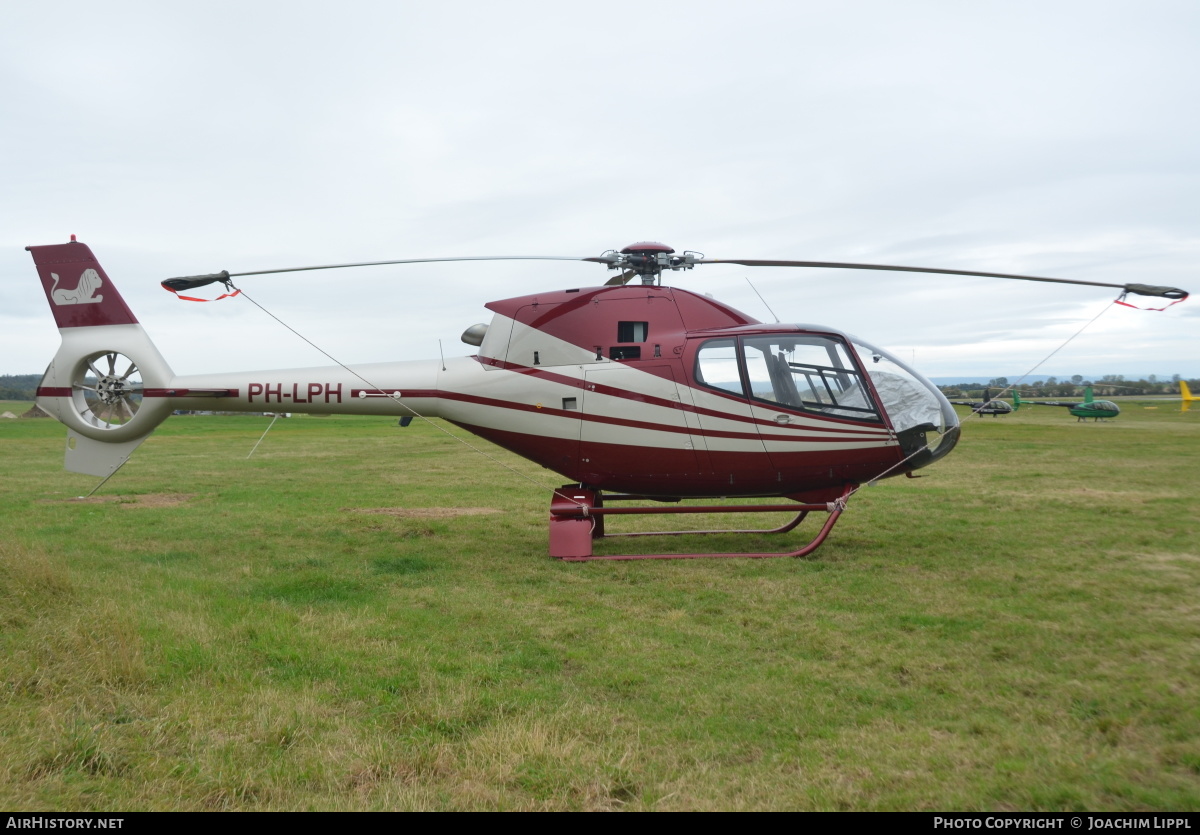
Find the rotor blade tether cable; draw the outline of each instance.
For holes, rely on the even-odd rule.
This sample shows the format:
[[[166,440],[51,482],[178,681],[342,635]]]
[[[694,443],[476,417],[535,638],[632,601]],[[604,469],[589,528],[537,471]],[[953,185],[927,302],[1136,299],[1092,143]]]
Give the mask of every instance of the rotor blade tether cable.
[[[274,415],[272,420],[251,450],[247,456],[247,460],[252,457],[252,456],[280,416],[280,415],[277,411]]]
[[[999,392],[994,399],[998,399],[1021,384],[1028,377],[1092,325],[1115,304],[1119,304],[1141,310],[1161,310],[1166,308],[1156,309],[1138,308],[1123,301],[1126,294],[1122,293],[1117,299],[1107,303],[1099,312],[1067,339],[1028,370],[1019,378]],[[872,486],[905,464],[911,459],[930,448],[928,442],[900,461],[850,491],[845,498],[848,499],[864,486]],[[978,407],[972,410],[971,415],[977,415],[986,406],[987,400]],[[961,434],[961,423],[950,431]],[[1170,304],[1178,303],[1184,299],[1178,299]]]
[[[121,469],[128,460],[128,457],[119,464],[90,491],[84,496],[77,497],[77,500],[81,501],[89,498],[93,495],[110,479]]]
[[[496,464],[541,489],[550,489],[556,495],[580,506],[586,512],[587,508],[586,504],[562,493],[560,488],[551,487],[523,473],[461,437],[454,434],[417,411],[407,403],[397,400],[396,402],[422,421]],[[331,355],[256,301],[247,293],[239,290],[240,295],[337,365],[359,379],[369,387],[378,391],[383,389]]]

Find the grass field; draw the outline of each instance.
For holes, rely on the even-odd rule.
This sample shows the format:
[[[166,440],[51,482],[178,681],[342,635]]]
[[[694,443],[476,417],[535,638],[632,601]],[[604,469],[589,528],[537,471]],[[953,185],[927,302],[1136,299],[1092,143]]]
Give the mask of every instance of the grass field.
[[[303,417],[279,422],[249,461],[265,418],[172,417],[91,501],[74,501],[98,481],[62,470],[64,429],[52,420],[0,420],[0,807],[16,810],[342,809],[691,809],[1200,810],[1200,416],[1158,403],[1125,403],[1116,422],[1078,423],[1059,408],[968,421],[958,450],[918,480],[894,479],[860,491],[826,544],[811,559],[562,564],[546,557],[546,516],[554,474],[488,447],[545,488],[525,482],[420,422],[402,430],[386,418]],[[778,550],[773,538],[662,541],[666,550]],[[29,404],[0,403],[20,415]]]

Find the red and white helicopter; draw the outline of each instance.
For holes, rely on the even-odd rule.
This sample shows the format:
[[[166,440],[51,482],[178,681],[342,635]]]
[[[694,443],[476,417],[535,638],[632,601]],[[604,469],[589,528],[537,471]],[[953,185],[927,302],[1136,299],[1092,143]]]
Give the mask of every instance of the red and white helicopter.
[[[859,484],[915,471],[949,454],[959,438],[955,410],[931,382],[887,351],[836,329],[816,325],[763,323],[710,297],[661,285],[661,274],[706,264],[894,270],[1086,284],[1182,301],[1188,293],[1174,288],[1115,284],[954,270],[805,261],[711,259],[648,241],[593,257],[540,259],[594,262],[620,272],[603,286],[585,286],[491,302],[492,323],[472,326],[461,337],[479,353],[463,358],[189,376],[175,376],[89,249],[72,238],[70,243],[29,247],[63,341],[38,390],[38,405],[68,427],[66,468],[108,478],[164,419],[176,410],[269,411],[439,417],[563,475],[571,483],[553,491],[550,510],[550,555],[564,560],[735,556],[804,556],[821,545]],[[771,533],[791,531],[812,510],[829,514],[823,526],[805,546],[781,554],[634,554],[594,557],[592,539],[603,537],[608,514],[770,512],[794,510],[796,518]],[[167,279],[162,285],[174,293],[221,281],[232,291],[231,278],[287,269]],[[761,504],[679,505],[681,499],[726,499],[732,497],[771,499]],[[376,262],[304,269],[501,258],[447,258]]]

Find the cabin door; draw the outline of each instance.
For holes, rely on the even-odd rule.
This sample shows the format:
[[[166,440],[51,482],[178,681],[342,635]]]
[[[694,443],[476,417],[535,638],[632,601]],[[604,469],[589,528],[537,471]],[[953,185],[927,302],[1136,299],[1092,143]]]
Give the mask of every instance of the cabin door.
[[[696,449],[702,442],[693,434],[699,427],[689,423],[683,392],[673,377],[671,365],[633,367],[618,365],[586,370],[581,415],[580,466],[585,482],[604,488],[635,492],[642,491],[670,494],[687,486],[701,474]]]

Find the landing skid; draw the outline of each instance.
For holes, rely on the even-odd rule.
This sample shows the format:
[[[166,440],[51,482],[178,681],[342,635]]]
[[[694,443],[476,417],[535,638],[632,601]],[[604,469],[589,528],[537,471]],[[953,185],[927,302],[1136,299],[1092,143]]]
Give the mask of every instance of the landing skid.
[[[840,498],[831,502],[819,504],[686,506],[679,507],[647,506],[614,508],[604,506],[604,502],[648,500],[652,497],[627,495],[604,495],[599,491],[567,485],[553,493],[550,512],[549,548],[551,557],[565,561],[661,559],[804,557],[816,550],[824,541],[845,508],[847,499],[854,486],[848,485]],[[712,553],[593,555],[593,541],[601,538],[721,533],[758,534],[786,533],[797,527],[809,513],[816,511],[828,512],[828,518],[812,540],[798,550],[776,553]],[[796,516],[789,522],[773,529],[691,530],[606,534],[604,521],[607,515],[630,515],[706,513],[763,513],[796,512]]]

